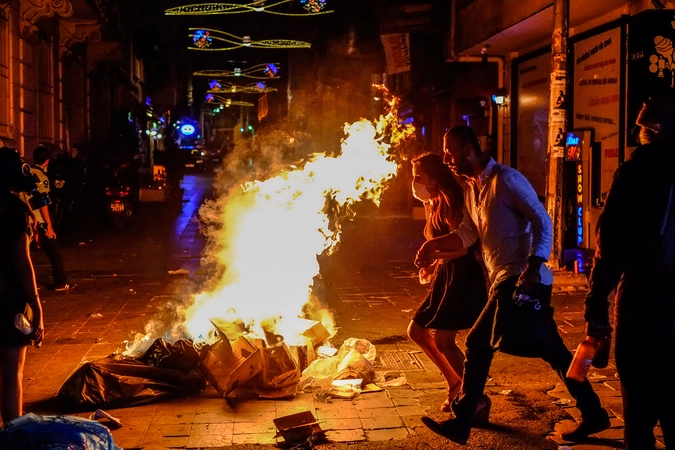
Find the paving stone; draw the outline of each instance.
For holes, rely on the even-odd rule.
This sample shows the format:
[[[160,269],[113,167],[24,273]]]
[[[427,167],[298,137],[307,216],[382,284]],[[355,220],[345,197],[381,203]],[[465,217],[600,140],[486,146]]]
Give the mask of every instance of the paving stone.
[[[358,411],[364,429],[372,429],[395,428],[404,426],[401,418],[395,408],[374,408],[370,409],[366,409]]]
[[[234,423],[206,423],[204,424],[193,424],[190,431],[191,436],[195,435],[199,435],[210,434],[232,435],[234,431]]]
[[[144,449],[153,446],[168,448],[186,446],[190,432],[190,425],[151,425],[143,441],[142,445]]]
[[[358,410],[373,408],[381,408],[390,407],[394,406],[394,405],[390,397],[388,396],[386,390],[382,392],[376,392],[372,393],[362,394],[356,397],[353,401],[355,408]]]
[[[232,437],[232,445],[255,444],[276,444],[277,440],[274,436],[276,435],[276,431],[271,433],[267,432],[268,433],[263,432],[252,434],[234,434]]]
[[[262,411],[260,412],[241,413],[237,412],[235,416],[235,423],[259,423],[263,422],[272,424],[272,420],[277,417],[275,411]]]
[[[233,434],[221,434],[212,433],[208,434],[198,435],[191,434],[187,442],[187,448],[209,447],[213,447],[228,446],[232,444],[233,438]]]
[[[413,429],[419,427],[425,427],[425,426],[421,421],[421,417],[422,417],[427,414],[422,414],[424,415],[402,415],[402,419],[405,425],[408,429]]]
[[[406,439],[409,435],[407,428],[394,428],[391,429],[366,430],[365,434],[368,441],[388,441],[398,439]]]
[[[325,430],[344,430],[362,428],[362,424],[360,419],[356,418],[346,419],[348,418],[333,418],[335,419],[321,420],[320,423],[321,428]]]
[[[322,420],[337,418],[360,418],[357,410],[351,401],[343,400],[337,400],[337,401],[329,403],[320,402],[315,404],[317,417]]]
[[[171,414],[164,411],[158,411],[156,415],[152,419],[151,425],[162,425],[185,424],[191,424],[193,421],[194,413],[186,414],[188,413],[180,414]]]
[[[420,405],[412,405],[408,406],[397,406],[396,409],[400,416],[405,417],[403,416],[425,415],[428,413],[428,407]]]
[[[346,430],[340,430],[330,431],[326,432],[326,440],[333,442],[355,442],[367,440],[364,431],[365,430],[358,428],[360,429]]]
[[[206,424],[233,423],[235,419],[236,415],[235,413],[221,412],[203,412],[199,413],[195,413],[193,421],[194,424]]]
[[[272,421],[274,417],[270,418],[271,419],[251,422],[243,422],[235,421],[234,424],[233,434],[263,434],[271,432],[276,432],[276,427]]]

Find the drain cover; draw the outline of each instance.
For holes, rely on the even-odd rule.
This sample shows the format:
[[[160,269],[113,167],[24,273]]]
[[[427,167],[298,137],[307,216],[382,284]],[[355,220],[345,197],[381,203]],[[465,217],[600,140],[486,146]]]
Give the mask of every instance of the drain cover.
[[[416,354],[408,352],[388,351],[378,352],[374,367],[377,370],[390,370],[413,371],[424,371],[426,370],[423,364]]]

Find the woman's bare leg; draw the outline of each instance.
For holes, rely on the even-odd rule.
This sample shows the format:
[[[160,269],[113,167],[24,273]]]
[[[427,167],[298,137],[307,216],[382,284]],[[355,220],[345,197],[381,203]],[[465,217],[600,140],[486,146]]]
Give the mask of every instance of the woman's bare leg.
[[[463,377],[465,355],[456,343],[457,330],[436,330],[435,337],[435,343],[438,350],[440,351],[456,373],[458,374],[460,379]]]
[[[408,335],[413,342],[415,342],[440,370],[445,379],[448,386],[448,395],[456,394],[459,390],[461,379],[462,371],[456,372],[447,356],[438,348],[437,344],[438,340],[438,336],[435,337],[433,333],[438,334],[440,330],[432,330],[423,327],[411,320],[408,329]]]
[[[26,347],[5,348],[0,348],[0,373],[2,376],[2,391],[0,397],[0,410],[3,422],[5,423],[22,415],[22,388],[23,370],[25,361]]]

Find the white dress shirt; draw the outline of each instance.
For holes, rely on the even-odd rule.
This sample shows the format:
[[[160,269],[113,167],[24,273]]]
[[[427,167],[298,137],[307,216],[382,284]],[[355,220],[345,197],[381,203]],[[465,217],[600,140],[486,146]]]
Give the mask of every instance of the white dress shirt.
[[[552,224],[549,216],[528,180],[518,171],[508,166],[496,162],[492,158],[477,179],[468,179],[465,189],[465,200],[470,215],[476,225],[481,240],[484,260],[493,286],[524,271],[529,256],[537,256],[547,261],[551,252],[552,240]],[[553,283],[553,275],[551,269],[543,263],[540,273],[542,283],[548,285]],[[461,226],[456,232],[463,242],[473,239],[470,228]]]

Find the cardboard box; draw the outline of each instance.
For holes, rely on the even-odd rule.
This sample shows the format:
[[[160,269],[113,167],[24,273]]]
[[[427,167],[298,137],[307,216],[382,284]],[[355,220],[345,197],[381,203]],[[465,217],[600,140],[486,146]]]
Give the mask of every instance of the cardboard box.
[[[316,346],[324,341],[330,337],[330,334],[322,324],[321,322],[317,321],[313,321],[305,319],[297,319],[307,322],[307,326],[305,331],[300,334],[307,337],[311,339],[313,345]]]
[[[225,396],[257,375],[262,371],[262,350],[251,343],[245,337],[241,336],[233,341],[224,339],[202,349],[200,363],[200,368],[208,380],[221,395]]]
[[[301,443],[306,441],[311,437],[317,435],[323,437],[324,433],[319,424],[310,411],[304,411],[302,412],[274,419],[272,419],[278,431],[274,438],[283,437],[286,443]]]

